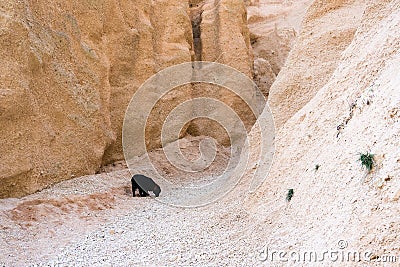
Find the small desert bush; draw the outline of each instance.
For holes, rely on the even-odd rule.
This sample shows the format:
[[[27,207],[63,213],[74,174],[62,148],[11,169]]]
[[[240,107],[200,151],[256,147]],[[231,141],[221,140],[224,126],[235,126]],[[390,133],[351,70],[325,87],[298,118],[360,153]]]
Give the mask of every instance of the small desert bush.
[[[292,189],[288,189],[288,194],[287,192],[286,200],[289,202],[292,198],[294,194],[294,190]]]
[[[374,163],[374,154],[369,153],[371,152],[367,152],[365,153],[360,153],[359,160],[360,161],[362,166],[366,167],[367,170],[370,171],[372,170]]]

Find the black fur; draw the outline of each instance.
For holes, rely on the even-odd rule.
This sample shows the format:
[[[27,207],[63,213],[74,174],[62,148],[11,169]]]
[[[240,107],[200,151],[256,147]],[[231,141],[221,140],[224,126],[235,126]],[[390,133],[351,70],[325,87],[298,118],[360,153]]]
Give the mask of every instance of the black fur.
[[[158,197],[161,191],[160,186],[155,183],[152,179],[146,176],[137,174],[132,177],[131,181],[132,185],[132,189],[133,197],[137,196],[136,195],[136,189],[139,189],[139,193],[140,197],[144,197],[149,196],[149,191],[151,191],[156,195],[154,196]]]

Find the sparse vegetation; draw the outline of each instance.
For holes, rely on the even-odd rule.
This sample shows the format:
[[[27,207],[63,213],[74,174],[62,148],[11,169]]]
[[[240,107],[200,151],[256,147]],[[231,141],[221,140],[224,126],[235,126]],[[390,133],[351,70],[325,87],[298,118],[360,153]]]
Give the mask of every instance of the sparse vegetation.
[[[364,153],[360,153],[359,161],[360,160],[362,166],[365,166],[369,173],[372,169],[374,164],[374,154],[369,153],[371,152],[368,152]]]
[[[289,202],[292,198],[294,194],[294,190],[292,189],[288,189],[288,194],[287,192],[286,200]]]
[[[314,169],[315,169],[316,172],[320,167],[320,165],[318,164],[316,164]]]

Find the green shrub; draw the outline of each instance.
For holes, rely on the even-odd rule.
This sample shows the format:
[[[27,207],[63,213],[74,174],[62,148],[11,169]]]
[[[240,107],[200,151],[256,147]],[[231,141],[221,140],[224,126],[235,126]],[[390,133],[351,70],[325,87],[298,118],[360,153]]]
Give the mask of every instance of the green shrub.
[[[292,198],[294,194],[294,190],[292,189],[288,189],[288,194],[287,192],[286,200],[289,202]]]
[[[374,154],[369,153],[371,152],[367,152],[365,153],[360,153],[359,161],[361,162],[361,165],[366,167],[368,171],[371,171],[373,167],[374,163]]]

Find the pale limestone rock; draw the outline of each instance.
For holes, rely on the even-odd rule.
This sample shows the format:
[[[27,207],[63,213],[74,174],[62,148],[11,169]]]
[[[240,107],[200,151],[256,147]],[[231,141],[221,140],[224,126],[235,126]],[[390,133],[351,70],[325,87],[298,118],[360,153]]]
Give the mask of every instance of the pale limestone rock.
[[[270,92],[270,102],[278,127],[276,135],[276,150],[272,167],[262,186],[247,202],[248,209],[257,218],[272,222],[262,234],[267,237],[264,245],[273,244],[273,249],[285,251],[301,251],[340,250],[338,244],[340,240],[347,242],[349,251],[365,252],[370,251],[377,255],[396,255],[400,244],[398,237],[400,227],[397,222],[400,209],[398,201],[400,182],[394,177],[400,177],[399,117],[395,111],[400,105],[400,79],[399,75],[400,55],[400,1],[333,1],[329,3],[315,0],[305,19],[302,32]],[[376,162],[371,172],[365,170],[359,160],[359,154],[368,151],[376,155]],[[291,203],[286,203],[285,197],[289,188],[293,188],[295,193]],[[256,152],[260,145],[260,140],[252,145]],[[342,129],[339,135],[337,129],[340,124]]]

